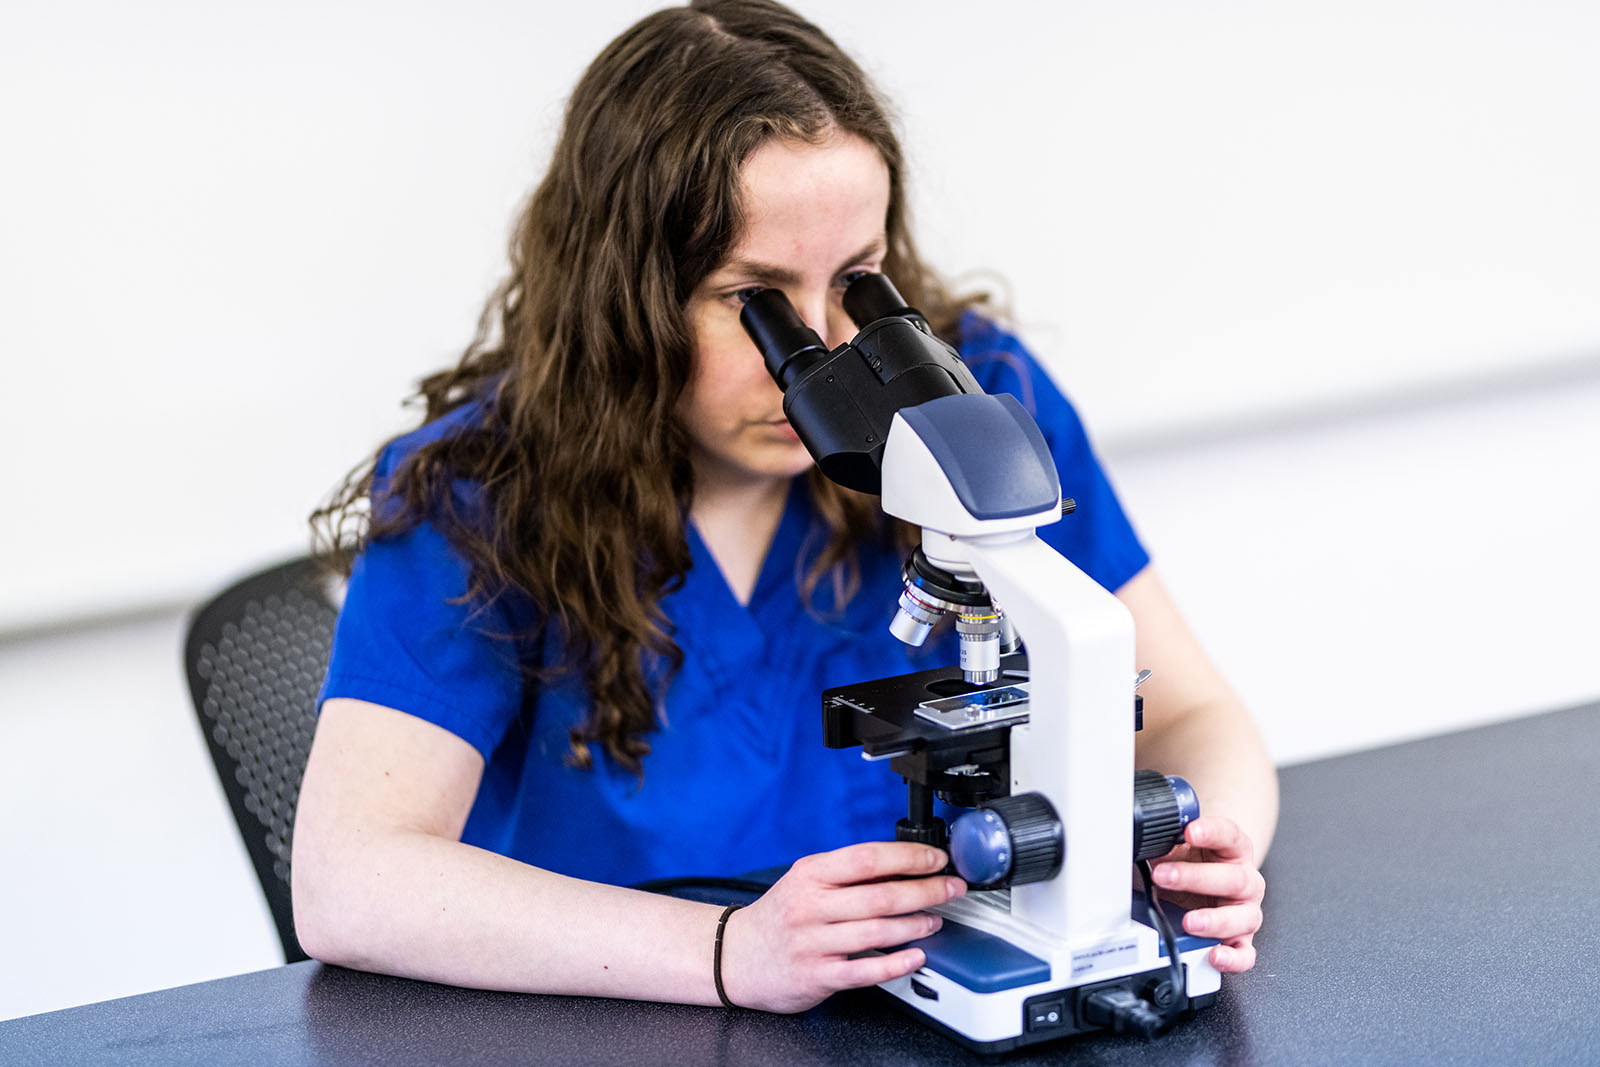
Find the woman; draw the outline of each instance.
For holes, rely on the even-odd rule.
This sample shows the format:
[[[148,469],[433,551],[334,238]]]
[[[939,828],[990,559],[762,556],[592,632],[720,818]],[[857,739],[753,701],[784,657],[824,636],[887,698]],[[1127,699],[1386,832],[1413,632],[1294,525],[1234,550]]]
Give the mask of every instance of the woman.
[[[782,413],[780,395],[738,322],[742,293],[776,285],[831,347],[854,335],[839,294],[859,271],[884,271],[964,353],[987,389],[1012,388],[1033,406],[1081,514],[1046,531],[1053,544],[1124,600],[1137,620],[1139,665],[1152,667],[1138,763],[1190,778],[1208,814],[1158,869],[1158,883],[1196,898],[1188,929],[1221,940],[1211,959],[1223,971],[1250,968],[1263,884],[1255,868],[1276,820],[1275,779],[1254,726],[1183,624],[1122,515],[1070,409],[1014,339],[949,297],[919,260],[906,230],[900,149],[866,77],[822,32],[775,3],[715,0],[652,14],[607,46],[576,86],[548,174],[532,195],[512,243],[512,268],[460,364],[424,381],[425,425],[392,443],[318,518],[337,544],[355,523],[357,554],[298,808],[293,869],[297,933],[308,954],[332,963],[469,986],[802,1010],[837,990],[882,982],[922,966],[918,948],[850,959],[863,950],[902,945],[939,927],[923,909],[964,892],[937,848],[883,839],[904,805],[903,786],[883,769],[820,745],[819,689],[954,661],[947,642],[920,659],[884,632],[903,552],[875,504],[822,480]],[[728,875],[794,861],[786,876],[738,913],[620,887],[660,875]],[[709,962],[720,938],[720,990]]]

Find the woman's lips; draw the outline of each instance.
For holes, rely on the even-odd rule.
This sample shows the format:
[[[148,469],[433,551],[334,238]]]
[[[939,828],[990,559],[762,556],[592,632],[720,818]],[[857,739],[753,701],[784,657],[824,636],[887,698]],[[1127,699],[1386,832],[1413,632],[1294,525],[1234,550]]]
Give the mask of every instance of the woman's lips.
[[[779,434],[793,439],[798,440],[798,435],[788,420],[780,417],[779,419],[767,420],[763,424]]]

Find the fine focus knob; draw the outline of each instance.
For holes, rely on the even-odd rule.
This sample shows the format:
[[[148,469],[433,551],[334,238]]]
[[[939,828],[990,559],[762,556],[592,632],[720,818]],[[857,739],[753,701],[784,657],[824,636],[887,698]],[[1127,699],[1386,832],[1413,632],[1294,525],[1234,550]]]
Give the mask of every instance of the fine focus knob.
[[[1135,861],[1154,858],[1164,855],[1183,840],[1184,827],[1199,817],[1198,799],[1192,787],[1181,777],[1164,775],[1154,770],[1138,770],[1134,777],[1133,838],[1133,857]]]
[[[1029,793],[995,799],[956,819],[950,829],[950,856],[957,873],[974,887],[999,888],[1047,880],[1060,872],[1064,850],[1062,823],[1047,799],[1038,793]]]

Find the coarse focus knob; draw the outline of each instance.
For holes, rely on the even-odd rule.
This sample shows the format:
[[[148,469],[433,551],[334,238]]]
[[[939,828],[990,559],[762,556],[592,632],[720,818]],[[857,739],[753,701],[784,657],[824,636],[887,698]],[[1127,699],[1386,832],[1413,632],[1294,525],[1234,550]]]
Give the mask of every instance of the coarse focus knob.
[[[1155,770],[1138,770],[1134,775],[1133,857],[1135,861],[1154,858],[1164,855],[1183,840],[1184,827],[1199,817],[1199,801],[1192,787],[1181,777],[1163,775]]]
[[[896,825],[896,840],[925,844],[942,849],[946,847],[948,838],[944,821],[936,818],[929,822],[921,824],[913,824],[909,818],[901,818]]]
[[[998,888],[1047,880],[1059,873],[1064,855],[1063,823],[1046,798],[1036,792],[995,799],[957,818],[950,828],[950,855],[957,872],[970,884],[982,888]]]

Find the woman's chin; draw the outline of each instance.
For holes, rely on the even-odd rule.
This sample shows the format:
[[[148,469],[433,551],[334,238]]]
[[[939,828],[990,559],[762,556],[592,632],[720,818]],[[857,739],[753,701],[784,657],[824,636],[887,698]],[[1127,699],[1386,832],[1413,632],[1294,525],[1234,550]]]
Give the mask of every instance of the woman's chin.
[[[759,464],[758,469],[775,477],[791,478],[804,473],[814,465],[813,458],[797,437],[770,449]]]

